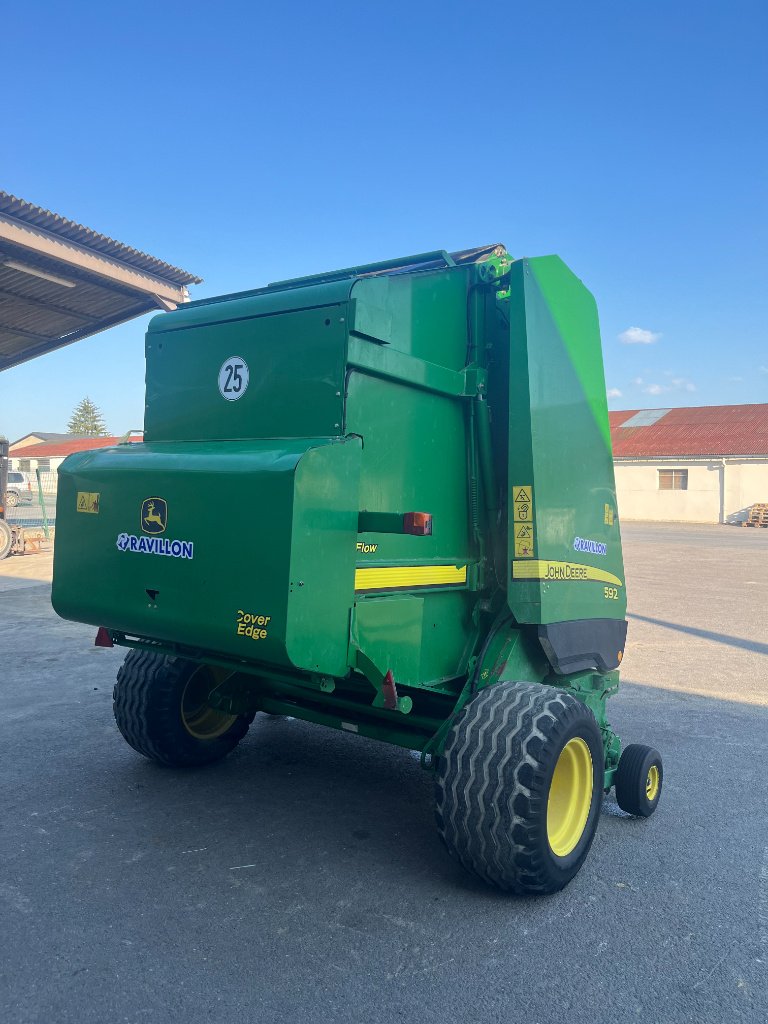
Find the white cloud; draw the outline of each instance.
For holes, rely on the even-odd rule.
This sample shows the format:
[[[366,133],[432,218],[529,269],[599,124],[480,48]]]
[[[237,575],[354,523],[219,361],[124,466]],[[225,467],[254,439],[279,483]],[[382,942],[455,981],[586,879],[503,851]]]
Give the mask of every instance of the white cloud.
[[[610,388],[607,392],[607,398],[617,398],[622,397],[622,391],[617,388]]]
[[[768,366],[762,366],[762,364],[759,368],[759,372],[762,374],[768,374]]]
[[[632,379],[631,383],[637,386],[642,386],[644,382],[643,378],[641,377],[636,377]]]
[[[643,391],[648,394],[657,396],[666,393],[675,391],[696,392],[696,386],[690,379],[682,377],[676,377],[671,380],[669,385],[665,384],[653,383],[643,388]]]
[[[662,334],[658,333],[636,326],[631,326],[617,336],[622,344],[653,344],[661,338]]]
[[[739,376],[732,376],[727,378],[727,381],[732,382],[741,382],[743,381],[743,377]]]

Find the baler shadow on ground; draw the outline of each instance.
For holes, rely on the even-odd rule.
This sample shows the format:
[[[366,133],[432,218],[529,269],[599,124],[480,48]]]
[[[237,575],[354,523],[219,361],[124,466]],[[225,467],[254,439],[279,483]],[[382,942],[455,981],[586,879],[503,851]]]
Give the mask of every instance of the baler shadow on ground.
[[[431,778],[406,751],[287,719],[258,716],[248,737],[225,762],[192,773],[162,768],[140,758],[122,742],[111,719],[111,687],[122,653],[92,648],[92,630],[58,620],[50,610],[48,589],[27,578],[1,595],[0,641],[4,649],[2,740],[6,770],[2,885],[4,953],[2,1000],[14,1022],[199,1021],[211,1019],[381,1021],[412,1017],[427,1021],[624,1021],[763,1022],[768,1012],[767,798],[763,778],[768,749],[765,655],[644,622],[631,631],[622,690],[611,706],[611,721],[629,743],[644,735],[664,752],[666,775],[663,801],[651,820],[631,820],[607,799],[591,854],[581,874],[560,894],[540,900],[506,897],[464,873],[444,852],[433,829]],[[639,614],[711,630],[705,597],[713,579],[741,573],[739,556],[725,551],[660,600],[659,581],[669,570],[669,545],[644,541],[645,529],[624,528],[633,606]],[[741,584],[713,633],[752,635],[750,598]],[[679,550],[687,551],[686,530],[678,531]]]
[[[697,628],[648,616],[634,615],[629,613],[628,618],[644,622],[660,627],[680,632],[687,635],[734,647],[764,655],[768,655],[768,643],[722,633]]]

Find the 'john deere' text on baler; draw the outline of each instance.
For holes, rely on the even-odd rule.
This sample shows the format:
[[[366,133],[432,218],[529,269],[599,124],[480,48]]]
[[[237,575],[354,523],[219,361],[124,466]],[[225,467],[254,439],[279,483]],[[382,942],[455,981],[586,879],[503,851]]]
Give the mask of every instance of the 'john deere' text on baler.
[[[603,793],[615,785],[620,806],[645,817],[656,808],[662,785],[661,757],[650,748],[633,744],[623,752],[605,717],[605,699],[616,691],[626,633],[624,576],[597,313],[591,294],[557,257],[513,260],[500,245],[457,253],[439,252],[284,282],[257,290],[196,302],[152,320],[147,336],[145,441],[71,456],[60,469],[53,602],[61,616],[99,626],[99,642],[132,647],[118,675],[114,707],[119,730],[137,751],[166,764],[192,766],[222,758],[244,737],[256,711],[284,714],[422,751],[422,763],[435,771],[438,828],[449,850],[469,869],[508,891],[547,892],[562,888],[581,866],[595,833]]]

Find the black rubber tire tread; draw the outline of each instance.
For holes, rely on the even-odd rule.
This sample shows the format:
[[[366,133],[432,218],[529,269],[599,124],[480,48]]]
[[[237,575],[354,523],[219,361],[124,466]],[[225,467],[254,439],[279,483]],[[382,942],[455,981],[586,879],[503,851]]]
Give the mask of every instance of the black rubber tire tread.
[[[11,552],[13,544],[13,535],[11,529],[4,520],[0,520],[0,560],[6,558]]]
[[[654,813],[660,799],[663,786],[663,765],[661,756],[656,749],[642,744],[630,744],[622,751],[615,779],[615,795],[619,807],[627,813],[638,817],[648,817]],[[646,781],[649,769],[655,763],[659,769],[659,789],[655,801],[649,801],[646,794]]]
[[[511,893],[539,895],[559,891],[576,875],[587,855],[596,831],[603,794],[604,753],[600,730],[591,711],[582,702],[551,687],[536,683],[504,682],[481,691],[465,707],[450,730],[436,768],[436,814],[439,834],[451,854],[468,870],[491,884]],[[550,848],[547,833],[547,807],[550,785],[561,749],[576,735],[586,740],[593,762],[593,794],[587,821],[579,843],[566,858],[557,857]]]
[[[129,652],[118,672],[113,694],[113,711],[118,728],[128,744],[145,757],[168,766],[189,768],[216,762],[226,756],[245,736],[253,719],[253,715],[239,717],[223,735],[212,740],[201,740],[194,737],[186,730],[181,717],[181,700],[188,678],[200,666],[184,659],[135,649]]]

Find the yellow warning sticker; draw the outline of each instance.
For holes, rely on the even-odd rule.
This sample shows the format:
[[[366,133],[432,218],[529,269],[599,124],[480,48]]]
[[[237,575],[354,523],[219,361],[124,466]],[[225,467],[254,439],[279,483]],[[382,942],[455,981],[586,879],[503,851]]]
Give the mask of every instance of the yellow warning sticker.
[[[100,492],[77,492],[77,503],[76,507],[78,512],[84,513],[99,514],[99,506]]]
[[[598,581],[612,584],[618,587],[623,586],[623,582],[615,575],[605,570],[578,563],[543,560],[534,560],[525,562],[512,561],[512,579],[517,580],[578,581]]]
[[[514,485],[512,489],[513,495],[513,514],[514,522],[530,522],[532,519],[532,512],[533,490],[530,485]]]
[[[604,507],[604,524],[610,526],[614,526],[614,511],[611,505],[605,502]]]
[[[532,523],[521,522],[523,523],[515,523],[514,530],[514,551],[515,557],[522,558],[532,558],[534,553],[534,527]]]

